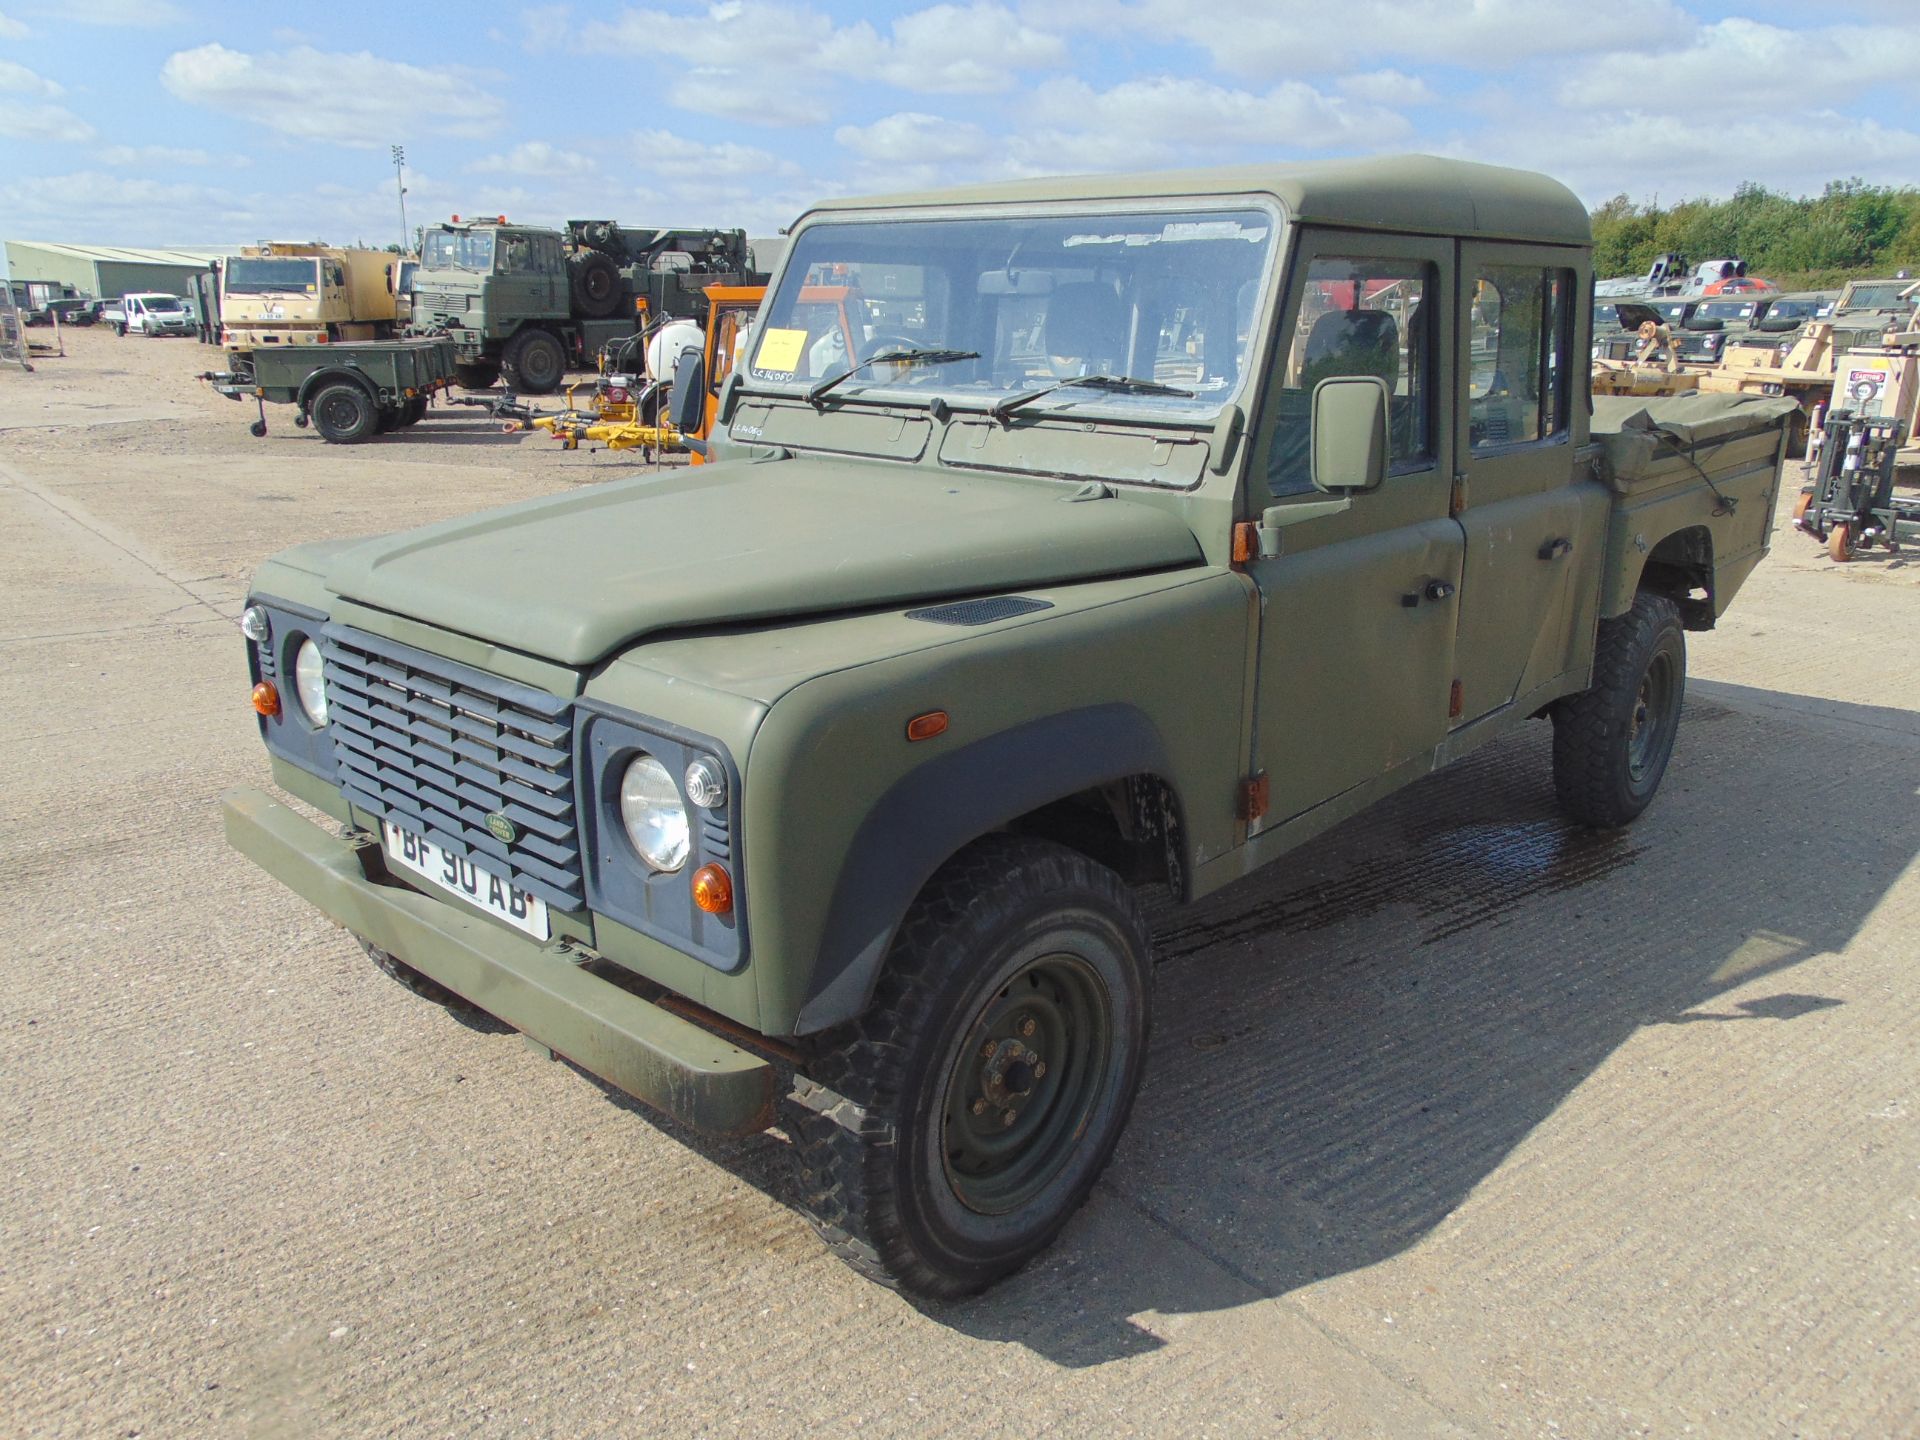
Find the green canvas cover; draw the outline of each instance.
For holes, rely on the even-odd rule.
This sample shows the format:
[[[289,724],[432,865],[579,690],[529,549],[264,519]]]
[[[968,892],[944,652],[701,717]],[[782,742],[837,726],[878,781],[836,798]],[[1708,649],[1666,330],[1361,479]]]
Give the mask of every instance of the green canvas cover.
[[[1738,467],[1750,458],[1746,452],[1771,450],[1777,443],[1779,430],[1799,405],[1791,398],[1747,394],[1697,392],[1664,397],[1594,396],[1591,438],[1603,448],[1605,475],[1614,488],[1624,491],[1692,472],[1696,465],[1712,473],[1719,465]]]

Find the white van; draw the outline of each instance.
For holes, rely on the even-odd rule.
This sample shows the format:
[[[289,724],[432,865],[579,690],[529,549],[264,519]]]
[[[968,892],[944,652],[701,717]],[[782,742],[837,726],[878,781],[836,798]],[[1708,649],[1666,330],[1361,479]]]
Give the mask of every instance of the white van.
[[[110,309],[102,316],[112,324],[118,334],[138,333],[152,335],[192,335],[196,329],[194,318],[178,296],[153,291],[124,295],[120,303],[118,316]]]

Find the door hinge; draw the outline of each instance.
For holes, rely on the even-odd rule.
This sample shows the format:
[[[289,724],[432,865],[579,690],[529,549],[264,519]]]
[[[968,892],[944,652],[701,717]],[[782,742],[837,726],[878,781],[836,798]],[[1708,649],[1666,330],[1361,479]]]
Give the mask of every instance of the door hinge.
[[[1453,478],[1450,496],[1450,514],[1456,516],[1464,511],[1468,504],[1468,476],[1464,473],[1457,473]]]
[[[1240,782],[1236,810],[1237,819],[1249,822],[1263,818],[1268,812],[1270,800],[1270,788],[1268,773],[1262,770]]]

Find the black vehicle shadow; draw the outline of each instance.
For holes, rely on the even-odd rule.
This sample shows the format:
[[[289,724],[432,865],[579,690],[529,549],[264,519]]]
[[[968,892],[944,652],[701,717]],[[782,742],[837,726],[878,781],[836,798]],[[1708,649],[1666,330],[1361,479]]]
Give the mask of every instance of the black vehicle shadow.
[[[1146,1082],[1122,1148],[1086,1210],[1035,1265],[977,1300],[919,1307],[936,1321],[978,1338],[1018,1341],[1063,1366],[1097,1366],[1162,1344],[1128,1317],[1228,1309],[1380,1262],[1423,1239],[1640,1026],[1762,1021],[1795,1025],[1844,1001],[1786,985],[1726,1002],[1719,996],[1768,984],[1809,957],[1843,948],[1920,850],[1920,715],[1696,682],[1662,796],[1633,829],[1608,835],[1577,830],[1558,818],[1551,795],[1548,726],[1534,725],[1419,783],[1285,860],[1188,910],[1156,910],[1156,1036]],[[772,1138],[717,1144],[663,1127],[786,1204],[796,1199],[780,1143]],[[1867,827],[1810,774],[1874,773],[1888,803]]]

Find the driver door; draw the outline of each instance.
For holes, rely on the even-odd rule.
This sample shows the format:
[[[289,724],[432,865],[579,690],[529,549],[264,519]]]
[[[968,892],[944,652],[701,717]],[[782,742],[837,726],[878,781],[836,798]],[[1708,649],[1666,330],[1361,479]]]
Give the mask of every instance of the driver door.
[[[1246,510],[1260,517],[1276,554],[1253,559],[1245,566],[1261,599],[1253,770],[1267,774],[1270,807],[1249,833],[1273,827],[1382,777],[1441,742],[1447,727],[1464,540],[1449,511],[1455,407],[1439,392],[1439,346],[1450,333],[1455,287],[1453,245],[1439,240],[1310,229],[1301,235],[1255,447]],[[1312,388],[1340,374],[1374,375],[1386,382],[1389,396],[1389,474],[1377,489],[1352,494],[1344,504],[1313,487],[1309,461]]]

